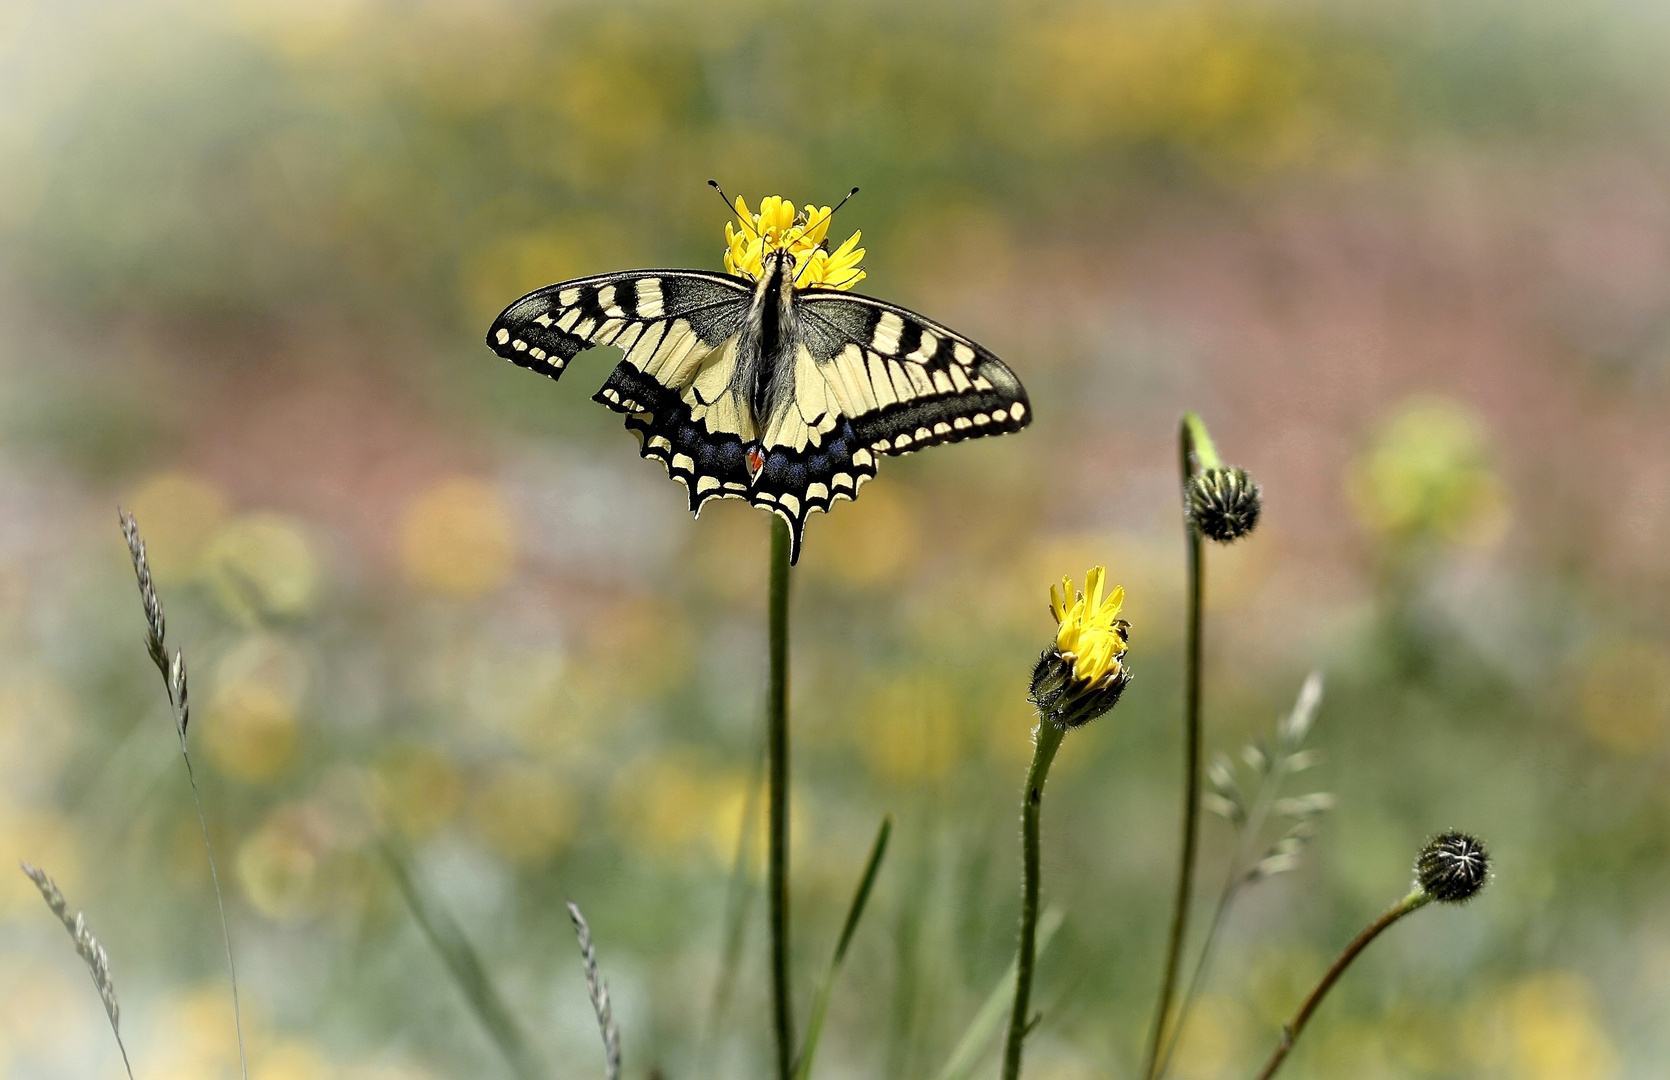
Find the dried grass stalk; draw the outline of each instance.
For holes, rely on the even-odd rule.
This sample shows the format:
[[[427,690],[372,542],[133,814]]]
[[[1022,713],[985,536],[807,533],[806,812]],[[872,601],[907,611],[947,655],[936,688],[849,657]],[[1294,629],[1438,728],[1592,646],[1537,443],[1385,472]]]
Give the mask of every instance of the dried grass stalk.
[[[567,907],[575,927],[583,958],[585,977],[589,994],[595,1010],[605,1050],[607,1080],[619,1080],[621,1069],[621,1057],[619,1031],[614,1022],[608,988],[600,975],[589,927],[580,910],[574,902],[568,902]]]
[[[133,1074],[119,1029],[120,1009],[106,951],[88,926],[82,911],[71,914],[63,894],[52,878],[39,868],[23,861],[21,868],[37,887],[48,906],[70,934],[77,952],[86,964],[103,1004],[130,1080]]]

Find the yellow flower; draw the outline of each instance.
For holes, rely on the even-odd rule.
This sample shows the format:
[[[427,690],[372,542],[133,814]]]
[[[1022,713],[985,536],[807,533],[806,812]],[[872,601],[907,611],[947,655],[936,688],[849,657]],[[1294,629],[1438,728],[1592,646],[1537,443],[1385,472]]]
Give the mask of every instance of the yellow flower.
[[[808,205],[797,214],[792,203],[777,195],[763,198],[758,214],[751,212],[741,196],[734,201],[740,228],[727,221],[725,229],[727,248],[723,259],[727,272],[757,281],[762,276],[764,257],[768,251],[790,251],[795,259],[795,287],[820,286],[848,290],[867,275],[858,267],[866,252],[857,246],[862,233],[856,232],[831,254],[826,243],[833,208]]]
[[[1058,624],[1055,649],[1072,664],[1074,680],[1086,683],[1096,683],[1110,676],[1117,678],[1124,674],[1122,659],[1128,647],[1128,624],[1118,617],[1124,598],[1124,588],[1116,586],[1104,601],[1106,570],[1102,565],[1088,571],[1085,592],[1075,596],[1073,582],[1064,576],[1060,587],[1051,586],[1051,610]]]

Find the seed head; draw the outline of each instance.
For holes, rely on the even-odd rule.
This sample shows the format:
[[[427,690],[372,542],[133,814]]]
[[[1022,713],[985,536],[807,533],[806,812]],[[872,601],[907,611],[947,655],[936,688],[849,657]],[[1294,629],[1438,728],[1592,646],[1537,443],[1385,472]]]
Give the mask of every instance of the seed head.
[[[1230,543],[1251,533],[1257,524],[1261,509],[1261,489],[1245,470],[1238,467],[1208,469],[1190,479],[1186,489],[1188,515],[1201,534],[1219,543]]]
[[[1421,888],[1435,900],[1445,903],[1464,903],[1479,893],[1489,879],[1489,858],[1486,849],[1477,838],[1461,832],[1449,831],[1432,838],[1421,851],[1416,864],[1417,879]]]

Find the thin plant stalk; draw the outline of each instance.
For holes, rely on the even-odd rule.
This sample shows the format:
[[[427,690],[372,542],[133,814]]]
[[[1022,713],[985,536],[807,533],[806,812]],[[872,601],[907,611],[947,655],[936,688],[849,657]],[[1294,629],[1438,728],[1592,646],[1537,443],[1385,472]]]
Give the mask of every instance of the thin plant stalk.
[[[105,1010],[129,1080],[133,1080],[133,1072],[119,1027],[120,1008],[105,949],[88,926],[84,914],[78,910],[72,917],[64,896],[54,880],[41,870],[24,861],[20,867],[36,886],[49,908],[70,934],[78,954],[86,965]]]
[[[893,823],[892,815],[886,815],[882,821],[851,903],[831,961],[817,990],[803,1048],[795,1072],[795,1080],[809,1080],[814,1058],[829,1005],[834,984],[842,966],[848,948],[864,911],[885,855]]]
[[[788,613],[790,577],[790,531],[785,521],[773,514],[769,593],[769,673],[767,711],[768,747],[768,886],[770,914],[773,1015],[779,1080],[792,1080],[795,1052],[790,977],[789,935],[790,929],[788,865],[789,851]]]
[[[1187,549],[1187,622],[1185,700],[1185,770],[1178,877],[1161,985],[1151,1023],[1142,1075],[1145,1080],[1153,1080],[1176,989],[1188,924],[1199,838],[1200,782],[1204,572],[1203,538],[1188,512],[1185,492],[1184,519]],[[1220,461],[1205,426],[1195,413],[1184,415],[1179,434],[1181,480],[1184,487],[1198,470],[1220,467]]]
[[[1276,774],[1263,785],[1231,860],[1212,918],[1206,929],[1205,938],[1176,1013],[1176,1021],[1172,1025],[1157,1067],[1156,1077],[1165,1077],[1182,1037],[1188,1014],[1199,991],[1220,929],[1230,904],[1246,881],[1245,866],[1257,844],[1260,832],[1274,802],[1274,795],[1287,769],[1288,755],[1283,755],[1272,764]]]
[[[1305,1025],[1333,985],[1356,958],[1378,935],[1400,919],[1430,902],[1434,898],[1418,885],[1412,892],[1388,909],[1353,940],[1324,974],[1289,1022],[1283,1026],[1280,1042],[1270,1058],[1258,1075],[1257,1080],[1270,1080],[1282,1065]]]
[[[182,652],[177,649],[170,657],[166,645],[166,621],[160,598],[156,592],[148,562],[146,547],[133,516],[119,508],[119,519],[135,570],[146,622],[146,649],[162,676],[201,830],[222,929],[224,949],[228,967],[240,1064],[240,1076],[248,1080],[247,1056],[241,1022],[241,1008],[237,974],[223,896],[200,793],[189,754],[188,734],[190,722],[190,705],[187,671]]]
[[[542,1080],[543,1074],[520,1027],[489,977],[486,967],[463,931],[445,910],[425,897],[411,871],[408,859],[392,839],[385,839],[382,845],[384,859],[399,890],[420,930],[440,958],[484,1028],[519,1080]]]
[[[1015,995],[1004,1051],[1002,1080],[1017,1080],[1020,1074],[1023,1041],[1034,1023],[1029,1015],[1031,989],[1034,973],[1041,873],[1040,840],[1041,797],[1048,770],[1067,730],[1041,718],[1035,737],[1035,753],[1028,772],[1023,798],[1023,897],[1020,940],[1017,956]]]

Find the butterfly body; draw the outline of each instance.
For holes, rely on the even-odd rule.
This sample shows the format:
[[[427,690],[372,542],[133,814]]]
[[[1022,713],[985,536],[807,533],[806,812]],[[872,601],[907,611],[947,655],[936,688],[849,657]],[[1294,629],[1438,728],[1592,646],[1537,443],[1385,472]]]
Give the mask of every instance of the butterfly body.
[[[791,528],[793,557],[797,560],[806,516],[841,499],[853,499],[876,471],[877,456],[907,453],[929,445],[1018,430],[1030,422],[1030,405],[1018,380],[996,356],[961,335],[896,305],[833,288],[796,287],[794,255],[786,249],[765,252],[757,279],[703,271],[643,270],[577,279],[536,290],[507,307],[490,329],[487,343],[498,355],[555,379],[581,349],[612,344],[625,355],[593,399],[625,416],[626,427],[639,436],[641,456],[657,459],[687,488],[692,512],[712,498],[740,498],[782,516]]]

